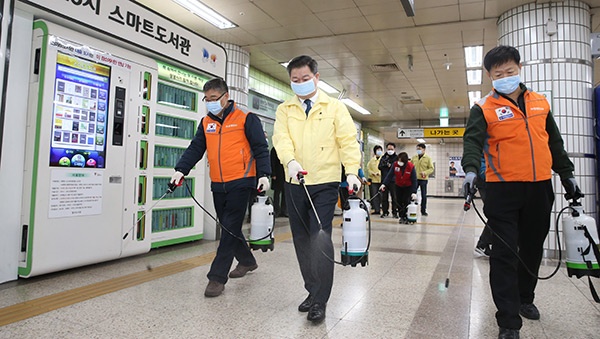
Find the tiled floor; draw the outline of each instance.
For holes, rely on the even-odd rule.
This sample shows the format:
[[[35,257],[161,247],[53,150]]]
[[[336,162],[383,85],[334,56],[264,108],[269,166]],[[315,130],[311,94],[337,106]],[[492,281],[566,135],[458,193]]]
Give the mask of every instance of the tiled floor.
[[[396,220],[373,218],[369,265],[365,267],[336,266],[333,292],[327,308],[327,318],[321,325],[313,325],[306,320],[306,313],[297,312],[297,305],[306,297],[285,218],[277,220],[277,234],[287,240],[275,243],[275,252],[255,252],[260,268],[245,277],[229,281],[222,296],[210,299],[203,296],[209,264],[203,264],[184,271],[64,307],[21,321],[0,327],[0,338],[496,338],[498,332],[494,316],[495,308],[491,299],[488,282],[488,260],[473,256],[473,248],[482,226],[473,210],[463,215],[461,199],[429,199],[429,217],[420,217],[416,225],[399,225]],[[216,250],[216,242],[201,241],[153,251],[145,255],[0,285],[0,309],[57,293],[142,271],[150,264],[153,268],[211,253]],[[536,302],[542,314],[540,321],[524,320],[520,338],[600,338],[600,305],[593,303],[585,280],[567,278],[564,266],[555,278],[538,283]],[[336,226],[333,237],[338,259],[342,230]],[[443,288],[458,239],[458,244],[448,289]],[[549,274],[554,267],[555,261],[547,260],[540,273]],[[342,222],[338,216],[333,225],[338,225]],[[464,215],[464,227],[459,227]]]

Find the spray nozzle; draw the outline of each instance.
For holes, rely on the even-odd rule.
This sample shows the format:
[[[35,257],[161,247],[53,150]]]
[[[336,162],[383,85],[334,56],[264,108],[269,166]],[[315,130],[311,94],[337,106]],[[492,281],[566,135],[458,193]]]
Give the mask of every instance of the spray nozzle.
[[[298,171],[297,176],[297,178],[300,184],[305,184],[304,176],[308,174],[308,172],[304,170],[300,171]]]
[[[173,193],[177,187],[182,186],[184,179],[182,177],[180,181],[176,183],[172,182],[169,182],[168,185],[167,193]]]
[[[468,211],[470,209],[473,198],[475,195],[477,191],[475,185],[473,185],[472,189],[470,184],[467,184],[466,189],[467,187],[467,193],[465,197],[465,201],[463,206],[464,210],[464,211]]]

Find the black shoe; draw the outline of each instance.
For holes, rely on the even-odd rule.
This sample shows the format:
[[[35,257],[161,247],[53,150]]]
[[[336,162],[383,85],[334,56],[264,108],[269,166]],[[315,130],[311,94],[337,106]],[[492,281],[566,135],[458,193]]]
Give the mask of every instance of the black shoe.
[[[301,312],[308,312],[313,304],[314,300],[314,299],[310,294],[298,307],[298,311]]]
[[[421,215],[424,216],[428,216],[428,213],[426,212],[421,212]]]
[[[317,323],[321,322],[325,319],[326,313],[326,304],[321,302],[315,302],[311,307],[309,311],[307,316],[307,320],[314,322],[312,323]]]
[[[388,215],[389,217],[389,213],[384,213],[386,212],[382,213],[380,217],[383,218],[387,217]]]
[[[375,215],[380,215],[380,213],[378,210],[377,212],[373,212],[370,214]]]
[[[397,218],[395,219],[399,218],[398,214],[397,213],[393,213],[393,218]]]
[[[498,339],[519,339],[519,330],[515,329],[500,328],[499,332]]]
[[[532,303],[523,303],[525,304],[521,304],[519,312],[520,315],[528,319],[533,320],[538,320],[540,319],[540,315],[539,311],[536,306]]]
[[[475,255],[480,257],[484,257],[488,258],[490,255],[491,250],[490,245],[488,245],[481,247],[477,246],[474,251],[475,251]]]

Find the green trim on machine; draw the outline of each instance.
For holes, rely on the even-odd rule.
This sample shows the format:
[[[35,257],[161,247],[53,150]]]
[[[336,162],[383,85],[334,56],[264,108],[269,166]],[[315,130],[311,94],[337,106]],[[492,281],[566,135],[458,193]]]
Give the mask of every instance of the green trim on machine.
[[[28,231],[27,250],[26,267],[18,267],[18,274],[25,277],[31,273],[32,257],[33,248],[32,248],[36,201],[36,194],[38,170],[38,162],[40,138],[41,123],[45,77],[46,57],[48,41],[48,27],[44,21],[37,21],[33,23],[33,30],[40,29],[43,31],[42,44],[40,49],[41,53],[40,58],[40,69],[38,85],[39,86],[37,110],[37,116],[34,148],[33,157],[32,182],[31,188],[30,207]]]
[[[578,263],[566,262],[566,266],[569,268],[576,269],[587,270],[589,269],[587,265],[584,263]],[[600,264],[596,263],[593,263],[592,265],[592,269],[600,269]]]
[[[250,245],[251,244],[258,245],[269,245],[273,243],[273,239],[267,239],[263,240],[259,240],[255,241],[249,240]]]
[[[173,239],[162,241],[152,243],[151,248],[157,248],[181,243],[199,240],[203,239],[203,234],[198,234],[200,235],[195,235],[181,238]]]
[[[368,255],[368,251],[366,252],[359,253],[355,252],[347,252],[341,251],[342,256],[343,255],[357,257],[362,257],[360,256]]]

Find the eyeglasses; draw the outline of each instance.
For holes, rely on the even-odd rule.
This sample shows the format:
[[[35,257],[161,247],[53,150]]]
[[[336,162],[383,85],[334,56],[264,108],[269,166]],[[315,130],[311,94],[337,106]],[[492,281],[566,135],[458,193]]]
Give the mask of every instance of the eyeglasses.
[[[222,93],[219,97],[215,99],[208,98],[206,97],[207,96],[203,97],[202,101],[205,102],[214,102],[219,100],[228,92],[223,92],[225,93]]]

